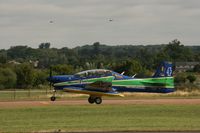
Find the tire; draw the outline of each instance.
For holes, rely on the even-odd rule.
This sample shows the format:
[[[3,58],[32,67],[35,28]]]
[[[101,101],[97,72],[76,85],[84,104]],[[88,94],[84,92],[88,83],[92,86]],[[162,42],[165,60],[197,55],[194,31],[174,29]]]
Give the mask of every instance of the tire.
[[[51,101],[55,101],[56,99],[55,95],[54,97],[53,95],[50,99]]]
[[[102,102],[102,101],[101,97],[96,97],[94,100],[96,104],[101,104]]]
[[[94,99],[95,98],[89,97],[88,100],[89,103],[92,104],[95,102]]]

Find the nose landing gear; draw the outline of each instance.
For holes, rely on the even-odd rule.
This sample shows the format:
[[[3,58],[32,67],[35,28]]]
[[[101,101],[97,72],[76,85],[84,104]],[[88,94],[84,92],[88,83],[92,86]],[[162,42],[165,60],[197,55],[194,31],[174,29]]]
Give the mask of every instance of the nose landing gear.
[[[50,97],[51,102],[52,101],[55,101],[56,100],[56,96],[55,95],[56,91],[54,89],[53,92],[53,96]]]
[[[55,101],[57,99],[55,98],[57,97],[54,96],[50,97],[51,102],[52,101]]]

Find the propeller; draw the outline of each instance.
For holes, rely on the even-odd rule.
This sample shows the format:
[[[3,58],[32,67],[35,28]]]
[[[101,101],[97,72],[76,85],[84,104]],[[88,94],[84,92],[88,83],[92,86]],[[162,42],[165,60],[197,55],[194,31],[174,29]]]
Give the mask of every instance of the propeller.
[[[52,67],[50,65],[49,74],[49,82],[50,90],[52,90],[51,87],[52,89],[52,84],[51,80],[52,74]]]
[[[56,91],[53,89],[52,88],[53,84],[52,77],[52,66],[50,66],[49,71],[49,79],[48,77],[49,84],[50,88],[49,86],[50,90],[51,92],[52,90],[53,94],[50,99],[52,100],[50,101],[55,101],[56,99],[55,95]]]
[[[50,65],[49,70],[49,78],[48,76],[47,80],[49,83],[49,87],[51,92],[52,84],[52,67]],[[48,92],[48,88],[46,88],[46,95]]]

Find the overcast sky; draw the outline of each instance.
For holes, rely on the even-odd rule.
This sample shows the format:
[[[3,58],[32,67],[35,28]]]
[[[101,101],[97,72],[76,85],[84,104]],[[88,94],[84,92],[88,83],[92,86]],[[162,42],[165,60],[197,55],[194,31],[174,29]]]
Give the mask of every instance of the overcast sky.
[[[37,48],[39,44],[43,42],[50,42],[53,47],[61,48],[62,47],[73,47],[86,44],[92,44],[97,41],[104,44],[115,45],[126,45],[133,44],[131,45],[141,44],[145,45],[150,44],[156,44],[167,43],[176,38],[186,45],[200,45],[200,0],[0,0],[0,49],[5,48],[10,48],[10,46],[21,45],[26,45]]]

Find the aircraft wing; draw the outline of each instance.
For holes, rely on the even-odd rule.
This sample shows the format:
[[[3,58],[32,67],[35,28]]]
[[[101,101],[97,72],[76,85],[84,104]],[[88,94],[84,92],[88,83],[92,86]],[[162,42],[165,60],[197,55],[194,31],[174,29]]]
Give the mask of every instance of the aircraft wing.
[[[76,87],[67,87],[63,88],[64,91],[76,93],[82,94],[86,94],[94,96],[119,96],[124,97],[124,95],[119,93],[120,92],[113,91],[109,91],[107,92],[95,90],[88,89]]]

